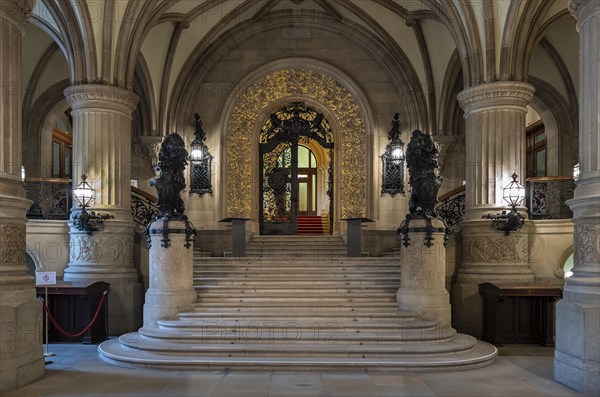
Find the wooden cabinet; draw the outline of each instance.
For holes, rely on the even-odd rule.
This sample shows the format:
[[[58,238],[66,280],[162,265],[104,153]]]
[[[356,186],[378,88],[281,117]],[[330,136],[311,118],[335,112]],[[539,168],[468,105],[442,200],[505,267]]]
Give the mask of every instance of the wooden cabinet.
[[[103,293],[109,290],[109,283],[100,282],[59,282],[55,285],[48,286],[48,308],[57,322],[64,330],[72,334],[76,334],[82,331],[92,320],[100,303]],[[107,339],[107,315],[108,295],[107,295],[96,321],[92,327],[83,335],[77,338],[70,338],[61,334],[50,321],[49,326],[49,342],[82,342],[90,345]],[[36,290],[38,297],[45,297],[45,286],[37,286]]]
[[[479,284],[479,290],[483,300],[483,329],[482,340],[501,347],[505,343],[535,343],[545,346],[554,346],[554,303],[562,297],[562,290],[560,286],[548,284],[487,283]]]

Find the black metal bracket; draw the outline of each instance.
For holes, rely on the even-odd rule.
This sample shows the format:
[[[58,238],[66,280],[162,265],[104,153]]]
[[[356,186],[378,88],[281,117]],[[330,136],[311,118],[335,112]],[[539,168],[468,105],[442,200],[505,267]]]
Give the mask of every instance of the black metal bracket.
[[[433,246],[434,237],[433,236],[433,232],[444,233],[444,239],[443,243],[445,248],[447,246],[447,242],[451,233],[451,229],[443,217],[432,216],[419,213],[415,213],[411,214],[407,214],[406,218],[397,230],[397,234],[402,236],[403,245],[407,247],[411,245],[411,240],[409,234],[411,232],[416,232],[425,233],[424,244],[425,246],[429,247]],[[426,227],[410,227],[411,221],[416,219],[425,219],[426,223]],[[444,227],[438,227],[440,228],[433,227],[432,222],[433,219],[441,220],[444,224]]]
[[[185,234],[186,238],[184,246],[187,250],[191,247],[197,232],[192,223],[188,219],[186,215],[179,217],[172,217],[164,216],[153,220],[145,230],[145,233],[147,237],[148,248],[150,249],[152,245],[151,240],[152,235],[162,235],[161,243],[161,247],[167,248],[171,246],[171,240],[169,236],[170,233],[181,234]],[[175,220],[184,222],[186,228],[182,229],[177,229],[169,228],[169,222]],[[150,228],[153,222],[158,220],[163,220],[163,224],[162,228]]]
[[[76,229],[87,232],[89,236],[94,232],[102,229],[104,225],[104,220],[109,219],[114,219],[114,216],[106,214],[98,214],[94,211],[88,212],[84,205],[80,211],[73,215],[73,224]]]
[[[492,228],[495,230],[504,232],[505,235],[510,235],[511,232],[515,232],[519,230],[524,226],[525,222],[525,217],[514,208],[509,211],[504,210],[500,213],[494,215],[490,214],[483,216],[482,219],[488,219],[492,220]]]

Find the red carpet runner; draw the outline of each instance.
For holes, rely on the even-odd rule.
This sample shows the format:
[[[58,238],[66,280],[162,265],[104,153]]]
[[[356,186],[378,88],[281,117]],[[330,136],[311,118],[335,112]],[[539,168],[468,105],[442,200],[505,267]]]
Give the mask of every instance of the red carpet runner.
[[[298,235],[323,235],[322,217],[318,216],[298,216]]]

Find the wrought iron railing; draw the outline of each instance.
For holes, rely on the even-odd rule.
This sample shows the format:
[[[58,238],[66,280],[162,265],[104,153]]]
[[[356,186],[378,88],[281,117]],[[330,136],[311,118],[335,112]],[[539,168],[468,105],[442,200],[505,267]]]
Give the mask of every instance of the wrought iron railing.
[[[438,203],[435,208],[438,215],[445,219],[448,226],[452,229],[457,224],[463,220],[465,209],[465,186],[461,186],[446,193],[438,198]]]
[[[160,214],[157,205],[157,198],[138,188],[131,186],[132,198],[132,215],[135,222],[143,226],[147,226],[156,216]]]
[[[24,183],[24,187],[27,198],[34,201],[27,213],[27,219],[59,220],[68,220],[70,216],[70,211],[72,204],[72,184],[70,179],[44,178],[27,178]]]
[[[526,182],[526,200],[530,219],[568,219],[572,218],[573,214],[566,201],[574,197],[574,191],[576,186],[573,178],[569,176],[560,177],[540,177],[528,178]]]
[[[42,178],[27,178],[24,183],[27,198],[34,201],[27,213],[27,219],[58,220],[69,220],[72,204],[72,181],[68,179]],[[131,208],[133,219],[136,223],[145,226],[159,213],[158,207],[156,206],[157,198],[140,189],[131,186],[132,201]]]

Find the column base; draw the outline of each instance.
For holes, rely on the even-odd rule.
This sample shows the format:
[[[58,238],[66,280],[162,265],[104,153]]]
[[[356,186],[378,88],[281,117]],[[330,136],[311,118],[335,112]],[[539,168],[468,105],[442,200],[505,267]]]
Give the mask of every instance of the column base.
[[[105,222],[103,230],[89,235],[85,232],[79,231],[71,225],[70,238],[70,262],[64,272],[64,281],[103,281],[110,284],[110,293],[108,297],[108,319],[110,335],[118,335],[137,330],[142,322],[143,287],[139,280],[138,272],[133,263],[133,222],[127,221],[110,220]]]
[[[502,233],[491,229],[490,220],[473,220],[461,222],[463,239],[462,250],[463,260],[457,272],[457,281],[452,287],[452,323],[458,332],[480,338],[482,334],[483,306],[478,285],[487,282],[505,282],[530,283],[534,281],[534,273],[529,267],[529,239],[527,222],[524,228],[507,236]]]
[[[10,390],[21,387],[43,377],[45,370],[45,366],[42,348],[42,303],[35,298],[34,285],[30,282],[30,289],[7,291],[6,285],[0,285],[0,350],[2,354],[0,361],[0,392]]]
[[[562,300],[558,302],[556,308],[557,322],[556,339],[556,347],[554,359],[554,379],[558,382],[581,392],[596,395],[600,395],[600,352],[598,348],[600,344],[600,306],[599,302],[583,303],[570,301],[568,295]]]

